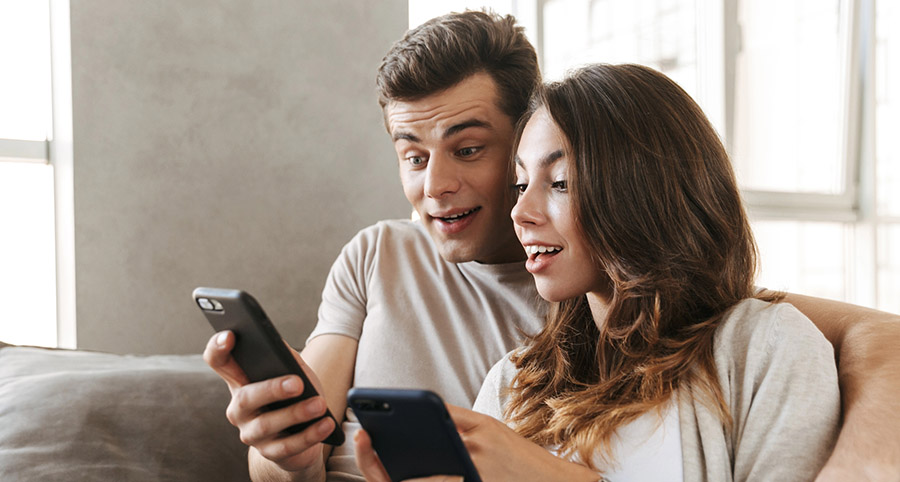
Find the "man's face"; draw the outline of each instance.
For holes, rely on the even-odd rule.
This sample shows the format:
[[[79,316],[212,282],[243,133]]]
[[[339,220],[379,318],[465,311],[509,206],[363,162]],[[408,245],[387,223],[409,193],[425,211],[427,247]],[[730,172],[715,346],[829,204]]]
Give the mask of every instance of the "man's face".
[[[424,226],[435,242],[442,257],[451,262],[505,263],[524,259],[524,253],[515,236],[509,214],[513,202],[510,157],[513,135],[512,121],[498,106],[497,90],[493,79],[485,73],[477,73],[443,92],[415,101],[393,101],[385,109],[388,126],[399,160],[399,171],[405,195],[417,212]]]

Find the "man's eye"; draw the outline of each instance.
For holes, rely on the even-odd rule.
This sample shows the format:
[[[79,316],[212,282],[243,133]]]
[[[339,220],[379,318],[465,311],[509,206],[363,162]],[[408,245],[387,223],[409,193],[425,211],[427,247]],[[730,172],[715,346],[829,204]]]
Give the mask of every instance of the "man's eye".
[[[413,167],[416,167],[424,165],[426,161],[425,157],[421,156],[414,156],[407,158],[407,160]]]
[[[479,147],[467,147],[461,149],[457,151],[457,154],[461,157],[469,157],[477,153],[480,149]]]
[[[557,181],[552,183],[551,186],[553,189],[562,192],[567,192],[567,181],[561,180],[562,181]]]

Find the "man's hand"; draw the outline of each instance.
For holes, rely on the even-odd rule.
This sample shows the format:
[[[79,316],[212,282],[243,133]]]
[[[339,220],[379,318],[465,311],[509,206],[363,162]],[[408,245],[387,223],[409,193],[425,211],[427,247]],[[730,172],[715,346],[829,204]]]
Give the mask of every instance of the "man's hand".
[[[301,432],[284,437],[280,433],[290,426],[316,419],[326,413],[326,401],[321,395],[273,411],[263,412],[261,408],[272,403],[297,396],[303,392],[303,381],[296,375],[285,376],[251,384],[231,355],[235,339],[231,331],[216,333],[209,341],[203,355],[205,361],[228,385],[232,398],[226,410],[226,416],[230,423],[239,429],[241,441],[256,450],[258,454],[273,462],[286,471],[292,472],[323,466],[323,441],[334,428],[334,421],[330,418],[324,418]],[[292,353],[319,393],[323,392],[315,374],[304,362],[296,351],[289,347]]]

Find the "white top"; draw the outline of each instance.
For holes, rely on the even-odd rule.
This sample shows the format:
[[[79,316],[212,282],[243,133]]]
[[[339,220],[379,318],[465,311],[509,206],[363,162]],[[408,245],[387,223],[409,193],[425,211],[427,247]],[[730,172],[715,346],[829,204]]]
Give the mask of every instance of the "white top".
[[[611,482],[626,481],[630,482],[683,481],[682,458],[678,406],[674,400],[666,405],[664,417],[661,422],[657,412],[647,413],[625,426],[619,429],[613,439],[613,459],[618,462],[604,471],[604,477]],[[603,461],[598,458],[594,461],[596,467],[603,467]]]
[[[677,397],[673,396],[670,402],[659,410],[646,413],[630,423],[618,429],[612,440],[612,459],[614,463],[610,467],[599,455],[594,458],[594,466],[601,470],[603,477],[610,482],[626,481],[631,482],[654,481],[681,482],[683,478],[681,438]],[[506,400],[500,395],[509,384],[515,373],[515,368],[508,355],[490,370],[472,409],[503,421],[503,409]],[[552,452],[557,453],[556,447],[548,447]]]

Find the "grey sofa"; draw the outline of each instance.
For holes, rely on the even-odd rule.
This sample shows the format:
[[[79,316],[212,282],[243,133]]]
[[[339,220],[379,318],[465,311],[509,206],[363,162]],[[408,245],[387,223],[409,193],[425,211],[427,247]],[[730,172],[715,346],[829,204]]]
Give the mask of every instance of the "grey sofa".
[[[205,364],[199,355],[128,356],[94,352],[13,346],[0,342],[0,480],[23,481],[37,480],[44,481],[244,481],[249,480],[246,463],[246,448],[239,440],[237,430],[226,422],[224,411],[229,399],[227,387]]]

